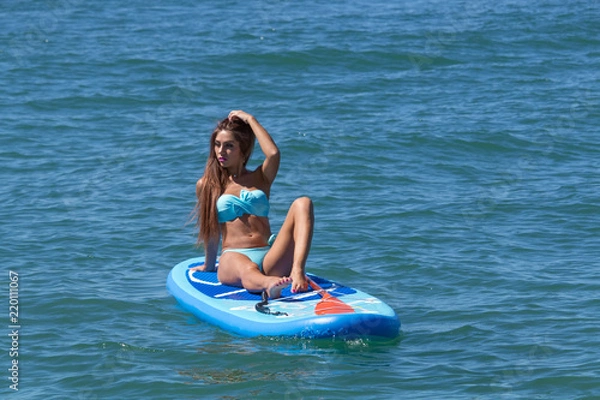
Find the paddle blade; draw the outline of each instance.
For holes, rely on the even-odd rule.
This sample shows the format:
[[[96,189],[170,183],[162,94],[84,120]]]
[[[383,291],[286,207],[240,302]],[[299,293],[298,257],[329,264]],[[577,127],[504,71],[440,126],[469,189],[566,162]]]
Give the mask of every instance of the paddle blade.
[[[310,280],[309,283],[311,287],[319,293],[322,297],[321,301],[318,302],[315,307],[315,314],[320,315],[337,314],[354,313],[355,311],[351,306],[345,303],[341,300],[335,297],[328,293],[317,285],[314,281]]]
[[[320,315],[337,314],[354,313],[355,311],[351,306],[334,297],[327,298],[323,298],[320,302],[316,304],[315,309],[315,314]]]

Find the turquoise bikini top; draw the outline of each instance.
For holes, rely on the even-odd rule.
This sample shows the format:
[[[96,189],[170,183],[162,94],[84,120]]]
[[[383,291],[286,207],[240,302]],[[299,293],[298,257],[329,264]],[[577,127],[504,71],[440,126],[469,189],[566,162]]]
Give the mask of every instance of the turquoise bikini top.
[[[260,190],[252,190],[250,191],[241,189],[239,197],[229,194],[225,194],[219,197],[217,201],[218,221],[221,223],[231,221],[245,214],[249,214],[264,217],[268,216],[270,206],[266,194]]]

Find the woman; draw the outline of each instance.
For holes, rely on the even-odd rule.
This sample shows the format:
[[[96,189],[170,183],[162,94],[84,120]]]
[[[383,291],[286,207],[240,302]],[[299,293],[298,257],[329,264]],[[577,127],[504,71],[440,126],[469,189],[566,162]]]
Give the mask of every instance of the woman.
[[[234,110],[218,124],[210,139],[210,152],[203,177],[199,179],[196,186],[199,233],[199,241],[204,243],[206,264],[196,269],[214,272],[220,236],[222,240],[222,252],[219,260],[218,279],[224,284],[243,287],[252,292],[267,292],[270,298],[278,298],[283,288],[291,284],[293,292],[307,291],[308,287],[305,266],[312,239],[314,219],[312,201],[307,197],[296,199],[292,204],[277,236],[272,235],[268,217],[270,188],[277,174],[280,161],[280,152],[270,135],[252,115],[240,110]],[[251,171],[246,168],[256,138],[266,158],[260,166]]]

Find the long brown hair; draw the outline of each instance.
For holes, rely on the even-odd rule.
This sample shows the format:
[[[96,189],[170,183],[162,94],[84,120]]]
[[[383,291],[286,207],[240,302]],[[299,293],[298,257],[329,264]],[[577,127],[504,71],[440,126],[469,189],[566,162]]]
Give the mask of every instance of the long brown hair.
[[[239,143],[241,153],[244,157],[244,167],[250,158],[254,146],[255,136],[251,128],[248,124],[237,118],[232,120],[225,118],[218,123],[210,138],[210,149],[203,176],[203,183],[200,195],[197,200],[196,209],[199,230],[198,239],[198,243],[204,242],[205,246],[212,239],[218,239],[219,235],[219,225],[216,204],[217,200],[224,192],[229,181],[229,172],[219,164],[215,150],[215,142],[217,134],[222,131],[227,131],[232,133],[235,140]]]

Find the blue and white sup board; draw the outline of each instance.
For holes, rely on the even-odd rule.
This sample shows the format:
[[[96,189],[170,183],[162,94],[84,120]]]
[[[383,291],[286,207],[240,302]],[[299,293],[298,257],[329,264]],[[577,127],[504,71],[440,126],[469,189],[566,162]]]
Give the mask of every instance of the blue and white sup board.
[[[325,338],[329,337],[352,338],[393,338],[399,335],[400,322],[394,311],[386,304],[377,298],[353,288],[309,274],[310,278],[328,293],[352,308],[352,312],[337,313],[336,311],[317,314],[318,303],[323,302],[323,293],[314,291],[292,294],[289,286],[283,290],[279,299],[269,300],[265,305],[261,294],[251,293],[242,288],[224,285],[218,281],[216,272],[191,271],[190,268],[204,264],[204,257],[195,257],[182,262],[173,267],[167,279],[167,288],[183,308],[203,320],[218,326],[230,332],[244,336],[283,336],[303,338]]]

